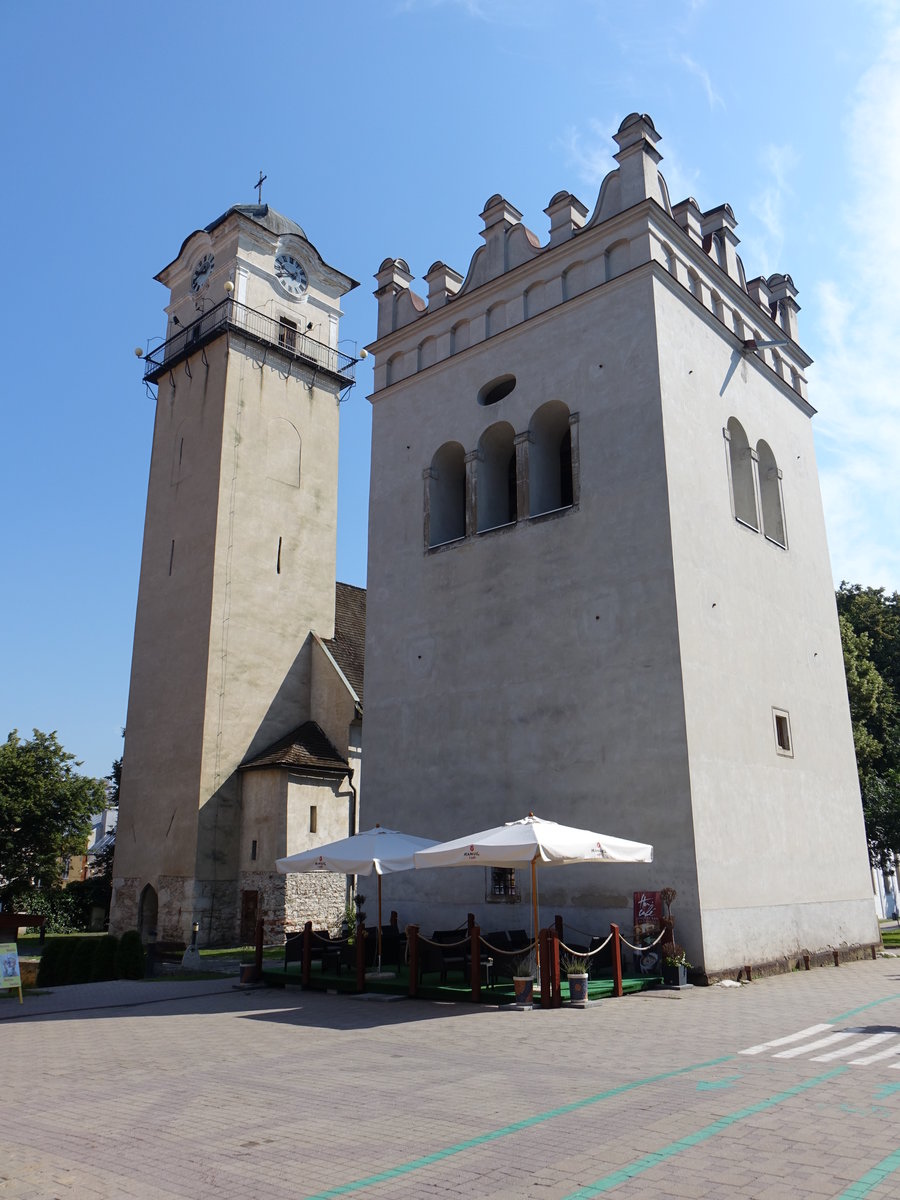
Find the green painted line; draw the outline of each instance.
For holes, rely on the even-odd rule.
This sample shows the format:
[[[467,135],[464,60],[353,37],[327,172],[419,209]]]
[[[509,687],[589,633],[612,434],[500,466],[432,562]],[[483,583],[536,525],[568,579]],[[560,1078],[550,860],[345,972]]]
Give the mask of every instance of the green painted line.
[[[837,1197],[837,1200],[860,1200],[871,1192],[900,1167],[900,1151],[896,1151],[884,1159]]]
[[[848,1019],[866,1010],[888,1002],[900,1000],[900,994],[896,994],[866,1004],[848,1011],[835,1017],[827,1019],[829,1023],[834,1023]]]
[[[627,1167],[614,1172],[567,1196],[564,1200],[587,1200],[626,1182],[716,1135],[737,1122],[773,1107],[848,1070],[848,1067],[839,1067],[720,1119],[692,1134],[680,1139],[663,1148],[644,1157]]]
[[[521,1120],[372,1175],[307,1196],[305,1200],[331,1200],[407,1174],[503,1137],[535,1126],[556,1118],[620,1095],[643,1086],[676,1077],[690,1072],[730,1061],[734,1055],[725,1056],[620,1085],[616,1087]]]

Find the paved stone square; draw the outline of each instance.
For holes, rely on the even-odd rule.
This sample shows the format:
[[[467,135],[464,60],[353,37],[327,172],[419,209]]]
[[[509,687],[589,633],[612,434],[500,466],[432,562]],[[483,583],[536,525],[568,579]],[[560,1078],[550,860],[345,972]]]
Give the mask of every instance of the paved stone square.
[[[459,1004],[367,1000],[308,992],[235,989],[230,981],[167,981],[87,985],[0,1003],[0,1198],[309,1198],[527,1197],[572,1200],[611,1193],[622,1200],[686,1197],[886,1199],[900,1194],[900,960],[886,958],[758,981],[742,987],[654,993],[603,1002],[588,1009],[522,1012]]]

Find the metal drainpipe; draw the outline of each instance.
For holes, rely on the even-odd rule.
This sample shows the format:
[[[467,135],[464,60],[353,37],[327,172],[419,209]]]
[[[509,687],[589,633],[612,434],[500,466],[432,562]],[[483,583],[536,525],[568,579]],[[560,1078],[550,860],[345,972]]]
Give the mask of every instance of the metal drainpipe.
[[[354,769],[349,767],[348,774],[348,783],[352,796],[350,815],[350,837],[357,833],[358,813],[358,791],[353,781]],[[347,877],[348,881],[345,890],[345,912],[349,907],[351,898],[355,893],[357,882],[357,877],[353,875]]]

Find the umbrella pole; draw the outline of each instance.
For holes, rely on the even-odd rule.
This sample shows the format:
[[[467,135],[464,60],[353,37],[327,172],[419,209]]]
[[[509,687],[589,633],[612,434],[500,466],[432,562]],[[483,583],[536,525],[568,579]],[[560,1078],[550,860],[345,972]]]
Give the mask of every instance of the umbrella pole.
[[[380,872],[376,872],[377,876],[377,888],[378,924],[376,937],[377,945],[377,972],[381,974],[382,958],[382,880]]]
[[[540,976],[540,962],[538,940],[538,908],[537,887],[536,864],[536,855],[531,862],[532,888],[533,922],[533,938],[535,945],[536,978],[539,986]]]

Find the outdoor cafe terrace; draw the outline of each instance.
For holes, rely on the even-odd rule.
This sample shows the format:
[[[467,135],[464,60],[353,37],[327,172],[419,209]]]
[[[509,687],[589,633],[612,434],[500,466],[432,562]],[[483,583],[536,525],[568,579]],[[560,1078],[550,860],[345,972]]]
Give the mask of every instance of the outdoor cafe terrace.
[[[657,965],[660,960],[659,944],[671,936],[667,923],[651,945],[636,946],[624,938],[614,923],[605,936],[587,934],[587,943],[575,939],[586,936],[575,929],[566,937],[562,918],[557,916],[553,926],[541,931],[536,943],[522,930],[500,930],[482,933],[472,913],[456,930],[436,930],[428,937],[414,924],[401,931],[392,912],[391,923],[371,931],[362,926],[355,937],[334,938],[308,921],[302,932],[287,935],[282,963],[262,957],[262,928],[258,928],[256,964],[247,975],[276,987],[294,986],[323,991],[497,1004],[533,1003],[547,1009],[574,1002],[591,1002],[659,986],[663,982]],[[574,958],[576,971],[588,975],[585,1001],[572,998],[566,968]],[[518,980],[537,980],[524,986]]]

